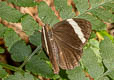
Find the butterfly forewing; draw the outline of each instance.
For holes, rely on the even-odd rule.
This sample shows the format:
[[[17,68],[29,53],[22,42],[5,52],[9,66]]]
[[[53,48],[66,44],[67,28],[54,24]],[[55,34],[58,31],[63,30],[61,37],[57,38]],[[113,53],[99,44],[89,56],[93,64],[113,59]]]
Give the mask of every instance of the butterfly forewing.
[[[83,31],[84,36],[86,39],[86,40],[84,44],[87,42],[90,36],[92,30],[91,23],[88,21],[84,19],[76,18],[72,19],[78,24],[81,29],[82,33]]]
[[[53,26],[52,30],[53,30],[53,35],[59,38],[59,39],[60,40],[66,43],[66,44],[69,44],[71,47],[77,48],[77,49],[82,48],[82,46],[83,45],[80,39],[78,39],[78,35],[74,32],[74,30],[71,26],[66,20],[65,21],[63,21],[56,24]],[[78,42],[77,44],[76,42]],[[76,43],[76,44],[75,44]]]

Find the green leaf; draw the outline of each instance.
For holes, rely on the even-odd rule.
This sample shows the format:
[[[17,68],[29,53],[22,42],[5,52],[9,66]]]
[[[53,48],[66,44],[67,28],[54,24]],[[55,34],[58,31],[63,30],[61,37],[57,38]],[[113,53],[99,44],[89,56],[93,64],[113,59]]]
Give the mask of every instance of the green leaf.
[[[26,15],[22,18],[21,22],[22,24],[22,28],[25,33],[30,36],[31,35],[33,34],[36,29],[37,31],[39,27],[37,23],[31,16],[27,15]]]
[[[105,2],[110,0],[103,0],[104,1],[100,0],[92,0],[91,2],[90,0],[91,7],[94,8],[98,7],[98,6],[102,5],[103,1],[105,3],[107,3]]]
[[[71,80],[89,80],[86,76],[85,78],[85,74],[82,68],[81,67],[81,66],[77,67],[75,69],[71,70],[67,70],[68,78]]]
[[[42,50],[38,51],[38,56],[39,58],[44,60],[49,61],[49,59],[44,51],[41,49]]]
[[[11,22],[19,22],[19,21],[23,15],[24,14],[22,14],[17,10],[8,6],[5,2],[0,2],[0,17],[5,20]]]
[[[3,80],[35,80],[33,76],[32,74],[31,76],[31,74],[27,72],[23,74],[22,74],[19,72],[15,72],[15,74],[14,75],[10,75],[6,78]]]
[[[98,57],[97,57],[95,52],[90,48],[86,48],[88,49],[84,49],[84,50],[82,58],[82,63],[87,70],[87,71],[90,75],[92,77],[96,79],[98,77],[102,74],[103,74],[104,70],[104,68],[102,64],[102,62],[101,64],[98,60]]]
[[[108,20],[108,22],[113,23],[114,19],[113,11],[114,11],[114,3],[113,2],[114,0],[104,0],[108,2],[102,6],[105,8],[105,10],[106,10],[105,12],[107,13],[105,15],[106,16],[107,20],[105,19],[106,22]],[[107,11],[107,12],[106,11]],[[104,14],[103,14],[104,15]],[[107,14],[107,15],[106,15]]]
[[[88,2],[88,0],[74,0],[75,3],[77,8],[80,13],[81,14],[85,12],[86,12],[89,7]]]
[[[0,54],[4,53],[5,52],[4,48],[0,47]]]
[[[2,67],[0,64],[0,78],[3,78],[7,76],[8,74]]]
[[[114,18],[114,16],[111,11],[108,11],[112,9],[106,10],[107,7],[108,7],[108,5],[110,5],[112,0],[105,0],[103,2],[100,2],[103,3],[102,5],[99,6],[105,7],[104,8],[97,7],[97,8],[93,9],[90,11],[93,14],[93,16],[95,16],[100,19],[106,22],[114,22],[112,20]],[[107,4],[109,4],[107,5]],[[114,4],[113,4],[114,5]],[[105,8],[105,9],[104,9]],[[105,13],[105,14],[104,14]]]
[[[9,51],[10,49],[14,43],[20,40],[20,37],[16,34],[17,33],[13,31],[15,30],[9,28],[9,29],[6,30],[4,34],[5,47],[6,45],[8,48]]]
[[[4,36],[4,32],[5,32],[7,28],[1,24],[0,25],[0,38],[3,38]]]
[[[52,10],[51,9],[45,2],[40,2],[40,4],[38,6],[38,14],[41,20],[46,24],[50,24],[51,26],[59,21]]]
[[[24,61],[31,53],[32,52],[30,46],[29,45],[27,46],[25,42],[21,40],[19,41],[18,41],[13,45],[12,46],[9,52],[10,52],[11,56],[14,61],[19,62]]]
[[[98,41],[94,39],[90,39],[89,41],[90,47],[93,51],[98,59],[97,63],[98,61],[98,63],[102,63],[102,58],[100,54],[101,54],[99,50],[100,50],[99,46],[99,42]]]
[[[32,73],[40,75],[47,78],[53,78],[54,75],[52,70],[50,66],[46,63],[47,62],[42,59],[40,59],[38,55],[35,56],[31,57],[33,58],[28,62],[28,65],[27,63],[25,67],[26,69],[27,70],[32,72]]]
[[[103,77],[97,80],[111,80],[106,76],[104,77]]]
[[[90,21],[92,25],[92,30],[106,30],[106,24],[103,23],[106,22],[110,22],[110,23],[114,21],[114,14],[113,16],[112,12],[113,4],[114,6],[113,0],[92,0],[94,1],[90,1],[91,7],[91,9],[86,10],[79,11],[83,13],[79,13],[81,14],[77,17],[81,18],[86,19]],[[79,2],[80,4],[82,1],[84,5],[88,3],[87,2],[87,0],[82,0],[80,1]],[[86,9],[85,7],[87,6],[79,5],[82,6],[83,6],[83,7],[80,8],[82,8],[83,10],[83,8],[84,7],[84,9]],[[85,1],[86,1],[86,3],[83,2]],[[78,5],[78,3],[75,4]],[[81,10],[81,9],[78,9],[80,10]]]
[[[31,41],[29,42],[36,46],[42,45],[41,44],[41,32],[35,31],[33,35],[31,35],[29,39]]]
[[[75,14],[72,10],[72,7],[67,5],[67,0],[54,0],[55,8],[56,6],[57,11],[59,11],[60,15],[64,21],[64,19],[66,19],[71,18],[75,16]]]
[[[36,4],[34,0],[8,0],[8,2],[12,3],[18,6],[28,7],[35,6],[37,3]]]
[[[89,39],[97,38],[96,37],[96,33],[92,31],[91,34],[90,38]]]
[[[114,69],[112,70],[109,72],[108,71],[108,76],[112,79],[114,80]]]
[[[92,25],[92,30],[99,30],[97,31],[102,30],[106,30],[106,25],[101,21],[94,16],[90,15],[91,14],[84,13],[84,14],[77,16],[80,18],[85,19],[90,21]]]
[[[99,42],[98,41],[94,39],[90,39],[89,42],[90,43],[92,47],[99,48]]]
[[[100,51],[102,54],[101,55],[103,59],[103,62],[108,69],[111,70],[109,69],[114,69],[114,43],[112,43],[112,41],[107,37],[103,38],[105,39],[100,43]]]
[[[113,40],[113,36],[112,36],[108,33],[106,32],[108,31],[101,31],[99,32],[101,36],[102,35],[104,37],[108,37],[112,40]]]

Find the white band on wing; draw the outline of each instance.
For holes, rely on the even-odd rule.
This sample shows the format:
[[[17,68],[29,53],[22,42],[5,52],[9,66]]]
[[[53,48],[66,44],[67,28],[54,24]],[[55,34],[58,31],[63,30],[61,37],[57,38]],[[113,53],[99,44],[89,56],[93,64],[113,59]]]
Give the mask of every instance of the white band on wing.
[[[85,40],[84,35],[82,31],[81,30],[81,29],[77,23],[72,19],[67,19],[68,23],[72,26],[75,32],[78,36],[82,42],[83,44],[86,40],[86,38]]]
[[[45,30],[43,26],[43,33],[44,37],[43,35],[45,44],[47,52],[48,56],[49,55],[49,51],[47,43]]]

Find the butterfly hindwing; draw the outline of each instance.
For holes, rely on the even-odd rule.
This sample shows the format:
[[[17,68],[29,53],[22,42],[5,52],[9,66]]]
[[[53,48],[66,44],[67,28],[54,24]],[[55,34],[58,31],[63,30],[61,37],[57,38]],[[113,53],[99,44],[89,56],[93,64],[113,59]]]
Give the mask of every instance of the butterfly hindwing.
[[[59,51],[58,53],[58,48],[56,43],[53,38],[52,33],[50,28],[49,30],[49,25],[45,25],[42,30],[42,46],[45,51],[49,57],[50,60],[52,64],[54,72],[55,73],[57,74],[59,71],[58,61],[57,58],[58,60],[58,55]]]
[[[82,49],[78,49],[74,48],[66,43],[66,42],[61,41],[60,39],[55,36],[56,37],[54,37],[58,45],[59,51],[58,55],[59,57],[58,56],[59,62],[59,66],[63,69],[72,69],[77,65],[78,65],[79,60],[82,54]]]

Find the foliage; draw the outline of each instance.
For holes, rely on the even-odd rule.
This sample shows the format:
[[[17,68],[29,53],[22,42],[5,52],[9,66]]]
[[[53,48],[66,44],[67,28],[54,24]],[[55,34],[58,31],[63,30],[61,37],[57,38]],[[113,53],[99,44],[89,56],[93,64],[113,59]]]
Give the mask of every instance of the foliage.
[[[23,27],[24,32],[28,35],[29,35],[29,36],[33,34],[35,30],[38,30],[38,26],[39,27],[37,23],[38,22],[35,22],[33,18],[31,16],[27,15],[26,15],[22,18],[21,23]]]
[[[37,80],[39,79],[35,79],[33,76],[32,74],[31,76],[31,74],[27,72],[23,74],[19,73],[21,72],[17,72],[13,75],[8,75],[8,77],[3,80],[18,80],[16,79],[21,80]]]
[[[25,41],[18,41],[14,44],[13,44],[9,52],[10,52],[12,59],[17,62],[21,62],[25,60],[31,53],[31,49],[30,46],[25,46],[27,45],[23,42]]]
[[[0,78],[5,78],[3,77],[7,76],[8,73],[1,67],[3,66],[0,66]]]
[[[22,32],[26,32],[25,33],[29,38],[29,42],[31,43],[26,44],[26,42],[22,39],[21,38],[14,29],[12,29],[5,25],[0,21],[0,39],[2,38],[4,41],[4,45],[0,45],[0,55],[6,55],[5,51],[7,48],[7,52],[11,55],[11,60],[19,64],[15,66],[11,64],[6,63],[8,64],[2,63],[0,60],[0,77],[4,80],[40,80],[35,76],[39,76],[56,80],[56,79],[65,80],[88,80],[92,79],[90,77],[94,78],[96,80],[114,80],[114,37],[107,33],[106,29],[107,25],[104,23],[113,23],[114,21],[114,0],[90,0],[90,2],[88,5],[88,0],[73,0],[75,5],[79,11],[79,15],[75,17],[75,13],[72,10],[72,6],[67,5],[67,0],[54,0],[55,9],[58,11],[60,15],[63,20],[66,19],[74,17],[81,18],[88,20],[91,22],[93,31],[89,40],[88,41],[87,45],[84,47],[83,51],[83,55],[80,61],[80,65],[74,69],[72,70],[61,70],[59,75],[55,75],[53,72],[52,66],[47,56],[44,52],[40,46],[41,46],[41,37],[40,26],[36,21],[33,16],[31,16],[27,14],[22,13],[14,8],[10,7],[7,3],[10,3],[20,7],[31,7],[38,6],[38,15],[41,20],[42,21],[46,24],[50,24],[51,26],[56,23],[60,21],[59,20],[52,9],[45,3],[47,2],[42,1],[38,3],[36,0],[7,0],[7,2],[5,1],[0,1],[0,19],[5,20],[10,23],[21,23],[22,27]],[[100,36],[102,36],[104,40],[100,41],[99,41],[95,38],[97,38],[96,32],[98,32]],[[32,55],[34,51],[34,46],[38,46],[39,48],[36,54]],[[14,74],[9,74],[6,70],[14,71]],[[85,77],[86,73],[90,74],[88,75],[90,76]],[[90,5],[89,4],[91,4],[91,8],[89,9]],[[23,67],[23,61],[25,66]],[[25,61],[28,60],[28,62]]]
[[[4,48],[0,47],[0,53],[4,53],[5,52]]]

